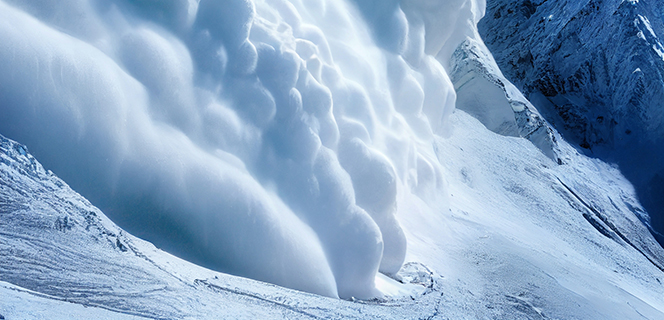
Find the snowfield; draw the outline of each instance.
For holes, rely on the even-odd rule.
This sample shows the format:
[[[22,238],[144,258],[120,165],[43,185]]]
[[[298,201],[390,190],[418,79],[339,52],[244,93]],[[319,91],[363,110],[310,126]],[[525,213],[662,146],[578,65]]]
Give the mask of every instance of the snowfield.
[[[657,319],[663,316],[664,272],[647,257],[662,257],[661,250],[631,210],[642,210],[634,200],[632,187],[613,167],[570,151],[569,164],[558,166],[527,140],[495,134],[464,112],[458,110],[450,119],[455,128],[451,138],[436,140],[437,153],[447,159],[444,170],[448,175],[450,208],[433,213],[421,202],[406,203],[408,213],[399,217],[409,243],[406,266],[398,275],[406,285],[380,275],[376,282],[384,294],[377,300],[349,301],[322,297],[213,271],[197,266],[166,253],[120,229],[58,178],[47,172],[28,154],[21,156],[22,146],[3,138],[1,172],[1,267],[3,299],[0,309],[6,318],[99,317],[118,318],[110,312],[154,318],[217,318],[240,319],[258,318],[419,319],[428,317],[462,319],[491,318],[530,319],[625,319],[638,318]],[[595,215],[594,211],[603,213],[605,221]],[[646,243],[639,249],[629,243]],[[78,310],[72,303],[89,307]],[[45,310],[44,302],[54,307]]]
[[[569,145],[502,73],[475,28],[485,9],[484,0],[425,1],[173,0],[161,2],[118,0],[0,0],[0,296],[0,314],[7,319],[22,318],[309,319],[603,319],[664,318],[664,251],[647,229],[648,214],[639,203],[633,187],[616,167],[585,156]]]

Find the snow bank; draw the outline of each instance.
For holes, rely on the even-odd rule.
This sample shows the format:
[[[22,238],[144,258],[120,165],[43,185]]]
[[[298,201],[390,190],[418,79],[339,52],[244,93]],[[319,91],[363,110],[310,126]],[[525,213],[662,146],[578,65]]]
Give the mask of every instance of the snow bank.
[[[431,144],[434,134],[447,131],[446,119],[454,109],[455,93],[445,69],[453,50],[467,37],[476,35],[475,24],[483,13],[484,1],[371,1],[201,0],[136,1],[124,0],[0,0],[0,133],[26,144],[46,165],[125,228],[183,257],[215,269],[328,296],[368,298],[378,295],[374,282],[377,272],[397,273],[406,255],[406,239],[395,217],[401,211],[401,200],[416,196],[428,202],[443,194],[443,174]]]

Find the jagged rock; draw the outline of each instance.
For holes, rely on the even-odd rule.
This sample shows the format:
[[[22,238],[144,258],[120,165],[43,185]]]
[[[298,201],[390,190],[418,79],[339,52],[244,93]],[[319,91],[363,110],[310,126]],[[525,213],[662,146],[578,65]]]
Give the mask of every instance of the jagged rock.
[[[629,1],[615,0],[603,1],[489,0],[487,4],[487,14],[479,24],[479,31],[503,72],[562,134],[568,140],[574,143],[588,154],[619,165],[624,174],[635,184],[642,202],[650,214],[651,220],[643,221],[651,226],[660,243],[664,243],[660,234],[664,228],[664,181],[660,178],[664,173],[664,50],[661,40],[664,33],[664,3],[660,1]]]

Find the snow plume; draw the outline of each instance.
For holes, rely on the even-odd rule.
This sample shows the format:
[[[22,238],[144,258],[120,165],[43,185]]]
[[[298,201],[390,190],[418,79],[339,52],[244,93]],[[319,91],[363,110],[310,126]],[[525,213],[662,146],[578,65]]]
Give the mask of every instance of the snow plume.
[[[27,144],[41,161],[125,228],[181,256],[211,268],[328,296],[370,298],[380,294],[373,283],[377,272],[394,273],[403,265],[407,241],[395,216],[411,203],[443,203],[444,177],[431,144],[434,135],[447,131],[446,119],[454,109],[455,93],[444,67],[454,49],[466,37],[476,35],[475,25],[485,9],[482,0],[428,1],[250,0],[3,0],[0,5],[0,133]]]

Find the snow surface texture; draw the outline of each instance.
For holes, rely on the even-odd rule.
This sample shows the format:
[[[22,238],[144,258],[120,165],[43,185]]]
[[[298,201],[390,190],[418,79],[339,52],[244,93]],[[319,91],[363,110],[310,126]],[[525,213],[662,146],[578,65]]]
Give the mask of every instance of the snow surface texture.
[[[479,30],[502,70],[567,139],[584,148],[586,153],[617,164],[635,186],[650,217],[645,216],[644,222],[651,224],[660,243],[664,244],[664,189],[664,89],[664,2],[658,0],[638,1],[607,0],[595,1],[489,0],[487,4],[487,15],[479,24]]]
[[[449,139],[436,139],[437,156],[444,158],[449,185],[450,208],[433,214],[421,200],[404,204],[410,209],[399,217],[410,242],[406,261],[423,261],[429,268],[410,262],[396,275],[408,286],[384,278],[376,282],[382,291],[398,293],[375,301],[354,302],[313,295],[204,269],[166,253],[120,229],[101,212],[37,162],[25,146],[0,137],[0,313],[8,319],[99,318],[118,319],[133,316],[174,319],[478,319],[632,319],[636,318],[659,319],[664,316],[662,273],[628,242],[642,238],[655,242],[632,212],[640,209],[630,185],[617,171],[606,164],[577,154],[563,141],[560,146],[568,165],[559,166],[526,140],[494,134],[473,118],[459,111],[449,119],[456,130]],[[629,221],[636,222],[628,232]]]
[[[414,280],[402,285],[386,278],[376,283],[400,290],[398,296],[405,296],[411,303],[397,308],[381,308],[308,294],[208,270],[179,259],[156,248],[152,245],[129,234],[110,221],[106,216],[51,172],[45,170],[28,151],[26,147],[0,136],[0,249],[0,314],[7,319],[47,319],[62,318],[95,319],[102,318],[119,319],[122,314],[161,319],[279,319],[332,317],[337,318],[354,318],[360,315],[377,319],[394,319],[415,318],[419,315],[433,313],[438,295],[427,295],[414,303],[410,295],[419,296],[427,289]],[[405,272],[404,277],[417,274]],[[83,309],[81,305],[94,308]]]
[[[105,311],[155,318],[372,318],[376,319],[465,318],[659,319],[663,317],[662,250],[638,219],[643,212],[629,183],[613,167],[578,154],[548,127],[497,70],[474,27],[484,10],[484,1],[292,1],[166,1],[15,1],[0,1],[0,132],[28,144],[38,157],[124,227],[189,260],[208,267],[333,297],[380,297],[374,300],[355,302],[313,295],[205,269],[170,255],[124,231],[52,173],[43,169],[21,144],[0,138],[0,314],[21,317],[114,317]],[[456,88],[461,106],[483,122],[454,111]],[[471,100],[486,93],[485,105]],[[70,302],[96,308],[68,308]],[[376,273],[378,269],[404,284]]]
[[[328,296],[368,298],[378,295],[373,282],[378,271],[392,275],[400,269],[406,253],[406,238],[395,217],[404,211],[399,202],[414,196],[444,208],[444,179],[431,145],[435,133],[445,134],[447,118],[454,109],[455,91],[445,69],[455,48],[466,38],[478,36],[475,27],[485,8],[482,0],[428,1],[325,1],[171,0],[162,2],[118,0],[0,0],[0,133],[27,144],[45,164],[127,230],[189,260],[219,270]]]
[[[569,164],[575,151],[563,148],[566,144],[558,144],[562,137],[541,116],[537,110],[512,83],[505,79],[492,56],[482,41],[475,39],[466,39],[455,51],[451,62],[452,66],[451,79],[454,83],[457,94],[457,108],[466,111],[483,123],[485,127],[496,133],[506,136],[518,136],[528,139],[548,157],[559,165]],[[642,222],[649,219],[648,214],[642,209],[632,204],[639,201],[632,201],[620,209],[614,205],[617,210],[599,211],[590,204],[586,204],[592,213],[583,216],[602,233],[621,238],[645,256],[660,269],[664,271],[664,252],[647,230],[648,225]],[[570,191],[576,196],[580,191]],[[594,200],[598,195],[590,195]],[[632,212],[626,215],[622,212]]]

